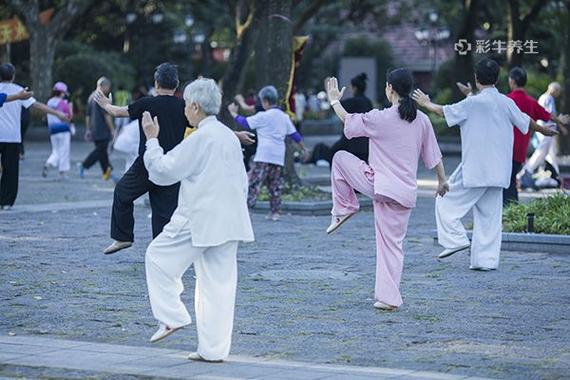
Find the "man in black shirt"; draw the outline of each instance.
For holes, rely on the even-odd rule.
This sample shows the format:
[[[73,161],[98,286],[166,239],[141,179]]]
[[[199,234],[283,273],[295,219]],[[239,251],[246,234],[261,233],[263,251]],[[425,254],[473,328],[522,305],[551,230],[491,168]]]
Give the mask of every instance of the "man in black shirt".
[[[157,237],[168,223],[177,206],[178,200],[179,183],[171,186],[157,186],[148,179],[148,173],[144,165],[143,158],[146,147],[146,138],[142,128],[142,113],[148,111],[153,118],[157,117],[161,126],[158,137],[159,142],[165,153],[171,150],[183,140],[186,129],[189,125],[185,116],[185,101],[175,96],[175,91],[179,84],[177,67],[169,63],[163,63],[155,69],[154,77],[157,96],[141,98],[128,106],[120,107],[112,105],[109,99],[101,92],[97,92],[95,99],[108,113],[115,117],[128,117],[139,120],[140,140],[139,155],[133,164],[120,180],[115,188],[111,221],[111,237],[115,241],[103,251],[107,255],[132,246],[134,239],[134,222],[133,209],[135,200],[148,192],[152,213],[152,228],[153,238]],[[253,142],[247,132],[235,133],[242,143],[249,144]]]
[[[111,238],[115,240],[103,253],[110,254],[131,246],[134,240],[134,222],[133,209],[135,200],[148,192],[152,213],[152,228],[153,238],[157,236],[168,222],[177,206],[179,184],[168,186],[157,186],[148,179],[148,173],[143,162],[146,140],[141,121],[143,112],[148,111],[153,117],[158,117],[162,127],[158,137],[160,144],[164,149],[166,153],[183,140],[185,129],[189,126],[184,115],[185,102],[173,95],[179,84],[177,67],[169,63],[163,63],[156,68],[154,75],[155,85],[157,96],[151,97],[144,97],[129,105],[124,107],[113,106],[108,98],[99,91],[95,97],[96,102],[114,117],[126,117],[139,120],[140,136],[139,155],[133,164],[118,182],[115,188],[111,221]]]

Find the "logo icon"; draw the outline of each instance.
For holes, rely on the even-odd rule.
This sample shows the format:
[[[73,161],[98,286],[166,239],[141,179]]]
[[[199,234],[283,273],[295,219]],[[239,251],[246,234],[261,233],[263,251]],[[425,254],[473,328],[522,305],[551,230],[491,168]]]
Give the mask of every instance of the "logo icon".
[[[468,52],[471,51],[472,47],[471,43],[469,43],[467,39],[459,39],[454,45],[454,50],[457,51],[459,55],[467,55]]]

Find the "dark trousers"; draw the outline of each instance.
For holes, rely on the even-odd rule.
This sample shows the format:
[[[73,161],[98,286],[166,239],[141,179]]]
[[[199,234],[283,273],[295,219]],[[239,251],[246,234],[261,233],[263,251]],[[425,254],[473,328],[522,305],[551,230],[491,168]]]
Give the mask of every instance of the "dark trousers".
[[[314,147],[311,162],[315,163],[319,160],[327,160],[332,166],[332,158],[336,152],[343,150],[353,154],[358,158],[368,163],[368,138],[356,138],[349,140],[345,138],[341,138],[330,147],[323,143],[319,143]]]
[[[111,140],[99,140],[94,142],[95,148],[85,159],[82,164],[85,169],[88,169],[94,165],[98,161],[104,174],[110,166],[108,154],[108,147]]]
[[[2,167],[2,171],[0,181],[0,206],[12,206],[15,202],[18,190],[19,174],[19,165],[20,143],[0,143],[0,162]]]
[[[112,209],[111,226],[111,238],[118,241],[123,241],[134,242],[134,218],[133,214],[134,206],[134,201],[144,194],[149,192],[150,204],[152,212],[152,230],[153,238],[157,237],[162,231],[164,227],[170,220],[173,213],[177,207],[178,200],[179,184],[164,187],[153,184],[148,178],[148,173],[144,165],[143,159],[139,156],[128,170],[118,182],[114,190],[114,197]]]
[[[503,190],[503,206],[505,206],[509,203],[513,202],[518,204],[519,197],[518,199],[517,179],[516,177],[522,168],[522,164],[516,161],[512,161],[512,170],[511,175],[510,184],[509,188]]]

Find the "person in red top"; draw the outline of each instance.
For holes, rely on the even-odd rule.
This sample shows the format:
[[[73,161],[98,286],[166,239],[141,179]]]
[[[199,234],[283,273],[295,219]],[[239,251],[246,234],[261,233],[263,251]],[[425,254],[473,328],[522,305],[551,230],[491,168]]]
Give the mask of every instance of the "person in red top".
[[[509,84],[511,91],[507,96],[512,99],[521,111],[525,113],[534,120],[553,121],[558,124],[567,124],[570,120],[569,115],[562,115],[558,117],[549,113],[539,104],[537,100],[527,94],[524,88],[527,82],[527,75],[525,70],[520,67],[513,67],[509,73]],[[503,204],[505,205],[511,202],[518,202],[517,175],[521,170],[526,159],[531,133],[523,134],[516,128],[514,128],[514,140],[512,168],[510,187],[503,190]]]

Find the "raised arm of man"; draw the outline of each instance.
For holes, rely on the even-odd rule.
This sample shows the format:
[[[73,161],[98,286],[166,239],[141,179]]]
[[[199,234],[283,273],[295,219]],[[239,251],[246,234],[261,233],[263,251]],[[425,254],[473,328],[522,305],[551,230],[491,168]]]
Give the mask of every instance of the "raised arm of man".
[[[94,101],[110,115],[114,117],[129,117],[128,106],[116,106],[112,104],[110,99],[106,96],[104,94],[100,89],[97,89],[94,95]]]
[[[440,116],[444,116],[443,106],[433,103],[428,95],[424,93],[419,89],[417,89],[413,92],[412,97],[418,104],[420,106],[431,112],[435,113]]]

